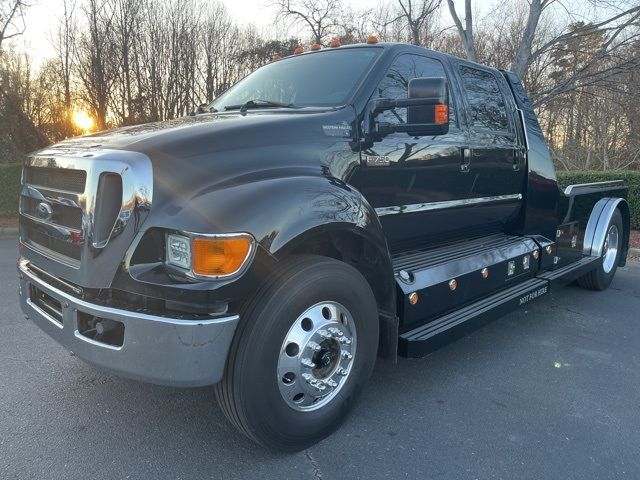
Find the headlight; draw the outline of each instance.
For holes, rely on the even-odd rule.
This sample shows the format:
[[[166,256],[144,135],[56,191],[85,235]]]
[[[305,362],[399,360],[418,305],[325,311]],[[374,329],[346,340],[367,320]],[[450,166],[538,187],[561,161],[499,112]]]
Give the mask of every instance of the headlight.
[[[172,265],[186,269],[191,269],[191,238],[180,235],[170,234],[167,237],[167,262]]]
[[[192,233],[186,233],[186,235],[167,234],[167,252],[166,259],[168,264],[187,270],[186,274],[193,277],[225,277],[233,275],[241,271],[249,261],[254,251],[254,240],[252,236],[244,233],[232,234],[211,235]]]

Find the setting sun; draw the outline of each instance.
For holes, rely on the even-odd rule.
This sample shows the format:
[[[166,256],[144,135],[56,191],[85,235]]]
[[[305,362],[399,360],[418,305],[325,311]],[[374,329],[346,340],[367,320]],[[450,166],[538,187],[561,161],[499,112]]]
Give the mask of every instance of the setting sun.
[[[89,113],[84,110],[75,110],[73,114],[73,121],[77,127],[86,132],[90,130],[94,127],[95,123],[93,118],[89,114]]]

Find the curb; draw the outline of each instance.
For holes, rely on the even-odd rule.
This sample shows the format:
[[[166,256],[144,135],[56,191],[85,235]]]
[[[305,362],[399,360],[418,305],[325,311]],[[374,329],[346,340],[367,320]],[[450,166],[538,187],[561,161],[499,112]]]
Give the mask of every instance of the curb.
[[[18,235],[18,228],[16,227],[0,227],[0,238],[8,238],[17,237]]]
[[[628,250],[629,255],[638,256],[640,256],[640,248],[629,248],[629,252]]]

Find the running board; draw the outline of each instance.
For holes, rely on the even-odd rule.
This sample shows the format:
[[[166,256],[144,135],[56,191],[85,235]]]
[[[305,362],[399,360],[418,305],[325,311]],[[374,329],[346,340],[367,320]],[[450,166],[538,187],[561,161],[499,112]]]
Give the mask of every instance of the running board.
[[[422,357],[455,340],[468,334],[495,319],[549,293],[552,288],[558,288],[567,284],[587,273],[598,265],[599,257],[585,257],[579,261],[561,268],[540,274],[535,278],[527,280],[472,303],[460,309],[440,317],[435,320],[404,333],[399,336],[399,343],[398,352],[400,356],[415,358]]]
[[[400,335],[399,352],[401,356],[412,357],[422,357],[452,341],[463,336],[484,325],[495,318],[548,293],[549,289],[548,281],[540,279],[531,279],[492,295],[469,305],[427,324]]]

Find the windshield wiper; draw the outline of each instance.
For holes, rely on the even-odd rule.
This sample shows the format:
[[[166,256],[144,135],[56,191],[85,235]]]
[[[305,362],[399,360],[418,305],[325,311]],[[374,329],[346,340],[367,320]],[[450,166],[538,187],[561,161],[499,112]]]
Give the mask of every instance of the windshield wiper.
[[[252,108],[268,107],[279,108],[299,108],[291,103],[287,104],[268,100],[257,99],[253,99],[248,101],[243,104],[225,106],[224,109],[225,111],[238,109],[242,112],[246,112],[247,109]]]

